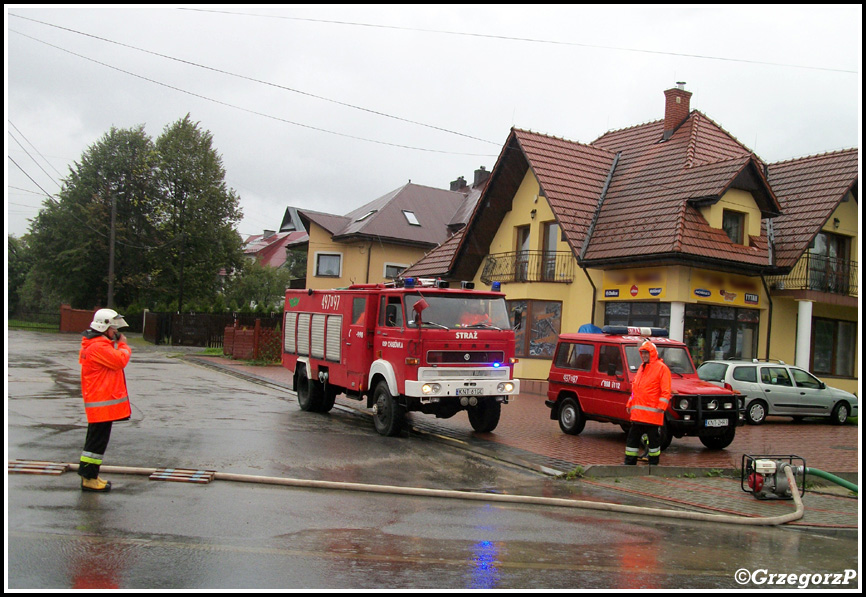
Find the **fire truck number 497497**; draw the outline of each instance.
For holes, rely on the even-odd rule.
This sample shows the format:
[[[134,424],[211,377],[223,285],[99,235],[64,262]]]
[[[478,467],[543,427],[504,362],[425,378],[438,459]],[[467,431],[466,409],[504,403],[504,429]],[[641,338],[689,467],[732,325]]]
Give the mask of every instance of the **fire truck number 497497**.
[[[407,278],[400,285],[368,284],[333,290],[290,290],[286,291],[282,364],[291,371],[301,410],[324,412],[332,410],[337,394],[364,401],[373,409],[376,430],[383,435],[396,435],[404,428],[406,412],[415,411],[446,419],[465,409],[473,429],[479,432],[491,432],[499,422],[502,405],[519,392],[519,381],[513,378],[515,337],[508,318],[503,294],[497,291],[476,291],[466,284],[458,291],[439,281],[423,281]]]

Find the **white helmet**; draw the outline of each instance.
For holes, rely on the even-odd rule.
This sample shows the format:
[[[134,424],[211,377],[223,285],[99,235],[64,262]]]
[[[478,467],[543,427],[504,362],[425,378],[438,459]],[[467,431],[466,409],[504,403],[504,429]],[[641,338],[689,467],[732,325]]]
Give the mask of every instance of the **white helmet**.
[[[111,309],[99,309],[94,313],[93,320],[90,325],[92,329],[103,333],[111,327],[117,328],[128,327],[128,325],[124,318],[115,311]]]

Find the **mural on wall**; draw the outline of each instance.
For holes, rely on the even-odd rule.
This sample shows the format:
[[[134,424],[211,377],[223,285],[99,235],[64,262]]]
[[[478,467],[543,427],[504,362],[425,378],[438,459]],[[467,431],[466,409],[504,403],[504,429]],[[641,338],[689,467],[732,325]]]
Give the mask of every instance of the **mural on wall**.
[[[509,314],[516,339],[516,356],[529,357],[552,358],[561,329],[562,303],[558,301],[518,300],[507,301]]]

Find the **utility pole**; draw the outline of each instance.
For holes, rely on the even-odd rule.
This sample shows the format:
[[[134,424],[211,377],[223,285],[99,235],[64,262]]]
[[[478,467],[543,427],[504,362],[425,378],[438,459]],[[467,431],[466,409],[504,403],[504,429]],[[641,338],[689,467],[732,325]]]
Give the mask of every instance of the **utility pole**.
[[[114,286],[115,238],[116,208],[116,194],[111,192],[109,188],[111,203],[110,232],[109,247],[109,260],[108,285],[107,308],[114,308]]]

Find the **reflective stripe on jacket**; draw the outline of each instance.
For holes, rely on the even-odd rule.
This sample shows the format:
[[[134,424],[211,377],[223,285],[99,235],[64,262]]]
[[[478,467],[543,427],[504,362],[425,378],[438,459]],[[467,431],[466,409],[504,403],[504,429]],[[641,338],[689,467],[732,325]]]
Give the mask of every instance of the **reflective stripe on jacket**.
[[[123,368],[129,363],[132,349],[124,342],[119,342],[116,348],[110,339],[102,335],[90,338],[86,333],[81,345],[79,360],[81,367],[81,384],[88,423],[95,423],[122,420],[130,417],[131,411]]]
[[[632,385],[632,395],[627,404],[627,408],[630,408],[630,421],[662,426],[664,422],[664,413],[667,408],[671,398],[671,374],[669,368],[658,356],[657,348],[650,342],[646,342],[640,348],[649,348],[650,358],[649,363],[641,364]]]

